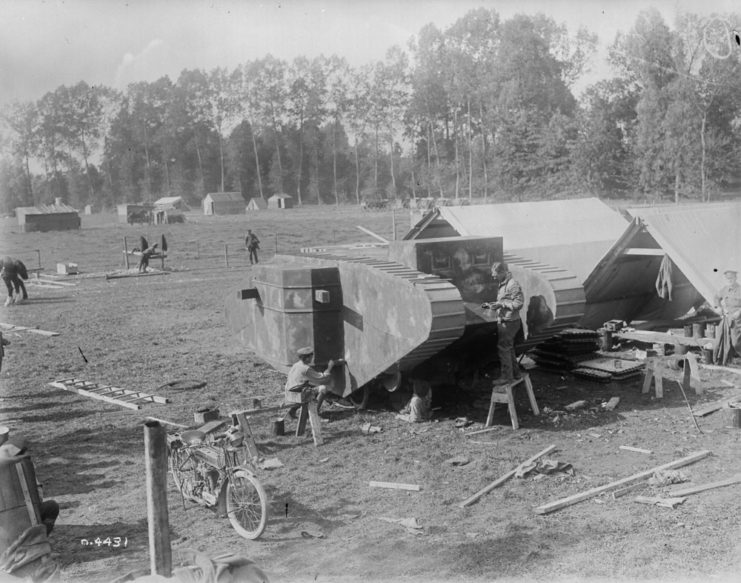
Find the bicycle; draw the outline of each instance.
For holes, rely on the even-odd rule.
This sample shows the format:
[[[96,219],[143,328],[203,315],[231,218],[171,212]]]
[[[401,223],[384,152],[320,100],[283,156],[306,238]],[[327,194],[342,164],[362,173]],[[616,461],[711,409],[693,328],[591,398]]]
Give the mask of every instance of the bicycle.
[[[254,466],[243,443],[244,435],[236,423],[224,434],[212,437],[199,430],[188,430],[181,433],[168,435],[168,454],[169,468],[176,486],[183,498],[191,500],[209,508],[215,508],[219,515],[226,514],[232,526],[239,535],[250,540],[257,539],[264,531],[267,523],[268,513],[267,495],[254,470]]]

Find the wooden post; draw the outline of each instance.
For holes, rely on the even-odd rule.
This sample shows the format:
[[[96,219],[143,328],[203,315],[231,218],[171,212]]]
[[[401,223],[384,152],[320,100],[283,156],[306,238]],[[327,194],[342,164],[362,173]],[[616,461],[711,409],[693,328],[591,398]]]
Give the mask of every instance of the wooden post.
[[[278,234],[276,233],[274,234],[275,242],[275,249],[274,253],[277,254],[278,252]]]
[[[198,240],[195,241],[196,245],[196,259],[200,259],[200,255],[199,242]]]
[[[228,257],[228,246],[225,242],[224,247],[224,253],[225,265],[228,269],[229,266]]]
[[[130,269],[129,268],[129,256],[128,254],[127,239],[125,235],[123,239],[124,247],[124,262],[126,270]]]
[[[395,209],[392,208],[392,229],[393,233],[392,240],[396,241],[396,226],[395,213]]]
[[[40,249],[36,249],[37,257],[37,264],[38,270],[36,273],[36,277],[37,281],[40,277],[41,265],[41,256]]]
[[[169,522],[167,502],[167,452],[165,431],[158,421],[146,421],[144,425],[146,474],[147,512],[149,544],[151,574],[170,578],[172,569],[172,558],[169,534]]]

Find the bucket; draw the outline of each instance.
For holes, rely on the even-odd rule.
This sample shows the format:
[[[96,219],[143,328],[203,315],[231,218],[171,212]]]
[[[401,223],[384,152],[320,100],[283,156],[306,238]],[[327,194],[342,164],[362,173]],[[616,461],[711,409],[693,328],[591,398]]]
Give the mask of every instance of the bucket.
[[[33,464],[29,456],[15,456],[17,457],[0,459],[0,552],[5,551],[18,537],[25,530],[30,527],[41,523],[40,516],[40,503]]]
[[[687,337],[693,337],[693,326],[690,324],[684,326],[684,336]]]
[[[600,346],[602,350],[607,351],[611,350],[613,346],[613,332],[606,329],[602,329],[601,334],[601,346]]]
[[[714,359],[713,358],[713,349],[705,348],[701,348],[701,363],[706,364],[712,364]]]
[[[276,436],[280,436],[284,435],[285,431],[284,418],[277,418],[279,419],[274,419],[272,423],[271,430],[272,435]]]
[[[693,323],[693,337],[696,338],[703,338],[705,333],[705,323],[703,322]]]

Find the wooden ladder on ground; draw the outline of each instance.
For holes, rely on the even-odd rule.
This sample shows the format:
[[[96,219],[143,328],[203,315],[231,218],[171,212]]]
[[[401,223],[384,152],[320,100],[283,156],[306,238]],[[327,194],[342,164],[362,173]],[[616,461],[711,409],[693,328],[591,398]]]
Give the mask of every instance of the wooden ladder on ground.
[[[166,404],[170,402],[167,398],[151,395],[138,391],[114,387],[106,385],[78,379],[73,378],[69,379],[63,379],[48,383],[49,386],[68,391],[77,393],[84,396],[122,406],[136,410],[140,409],[142,403],[157,403]]]

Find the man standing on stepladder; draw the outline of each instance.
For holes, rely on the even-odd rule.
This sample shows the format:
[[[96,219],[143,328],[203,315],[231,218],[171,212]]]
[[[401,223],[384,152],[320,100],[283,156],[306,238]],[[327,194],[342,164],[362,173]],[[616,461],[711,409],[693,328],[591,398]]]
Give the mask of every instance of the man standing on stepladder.
[[[520,311],[524,304],[524,296],[520,284],[513,279],[506,263],[502,262],[494,262],[491,270],[492,276],[498,283],[498,290],[496,302],[482,304],[483,309],[497,310],[498,356],[500,361],[501,371],[499,378],[495,380],[494,384],[501,385],[509,383],[520,377],[519,366],[517,362],[514,346],[515,337],[521,328]]]

